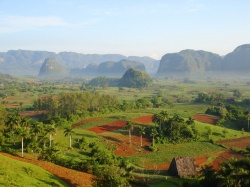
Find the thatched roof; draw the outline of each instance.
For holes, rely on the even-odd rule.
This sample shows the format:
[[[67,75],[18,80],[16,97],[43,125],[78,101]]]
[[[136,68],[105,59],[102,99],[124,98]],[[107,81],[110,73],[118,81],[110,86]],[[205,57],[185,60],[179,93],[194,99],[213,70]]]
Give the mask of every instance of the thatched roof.
[[[196,176],[198,174],[195,163],[194,157],[174,157],[171,163],[168,171],[174,175],[177,176],[181,177],[188,176]]]

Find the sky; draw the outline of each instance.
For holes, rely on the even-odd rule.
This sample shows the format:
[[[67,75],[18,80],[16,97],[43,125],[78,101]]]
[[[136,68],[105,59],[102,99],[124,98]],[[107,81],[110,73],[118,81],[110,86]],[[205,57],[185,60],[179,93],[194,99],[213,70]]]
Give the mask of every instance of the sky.
[[[232,51],[239,45],[250,43],[250,0],[43,0],[39,1],[35,0],[0,0],[0,52],[5,52],[9,50],[34,50],[60,52],[64,51],[88,54],[122,54],[128,56],[149,56],[156,59],[160,59],[164,54],[178,52],[185,49],[203,50],[213,52],[223,56]]]

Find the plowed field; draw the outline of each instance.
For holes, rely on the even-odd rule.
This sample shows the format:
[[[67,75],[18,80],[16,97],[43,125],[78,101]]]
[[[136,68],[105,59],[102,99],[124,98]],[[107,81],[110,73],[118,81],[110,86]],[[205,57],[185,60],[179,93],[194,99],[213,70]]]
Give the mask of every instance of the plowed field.
[[[222,140],[218,141],[218,143],[222,144],[229,148],[237,148],[242,149],[248,147],[246,146],[250,146],[250,136],[246,136],[248,137],[236,138],[238,139]]]
[[[196,114],[192,116],[195,120],[205,123],[212,124],[216,124],[216,123],[219,119],[219,118],[215,116],[211,116],[203,114]]]
[[[90,131],[94,132],[98,134],[105,132],[108,132],[120,129],[120,128],[124,128],[126,124],[126,122],[122,120],[117,120],[119,121],[114,121],[103,125],[87,129]]]
[[[229,150],[223,152],[222,151],[219,155],[211,164],[214,168],[214,169],[218,170],[220,164],[232,158],[235,158],[240,159],[238,158],[243,158],[243,156],[233,152]]]
[[[135,122],[146,123],[151,123],[152,121],[152,116],[154,115],[149,115],[140,117],[134,119]]]

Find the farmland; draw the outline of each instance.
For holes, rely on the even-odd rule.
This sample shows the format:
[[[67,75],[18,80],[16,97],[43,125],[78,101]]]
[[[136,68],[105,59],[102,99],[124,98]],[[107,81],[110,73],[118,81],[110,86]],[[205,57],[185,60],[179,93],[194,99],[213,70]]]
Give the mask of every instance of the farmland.
[[[19,108],[21,117],[27,116],[31,119],[31,123],[42,122],[44,126],[54,124],[56,131],[52,137],[52,144],[57,150],[55,158],[49,158],[41,154],[50,147],[49,133],[43,135],[43,131],[39,131],[36,135],[30,136],[24,143],[24,147],[31,146],[24,149],[24,158],[35,160],[42,157],[43,159],[71,169],[80,170],[75,175],[73,171],[70,175],[60,175],[54,171],[48,171],[70,183],[77,183],[74,179],[84,174],[86,181],[85,185],[78,183],[79,186],[91,185],[91,177],[96,174],[94,165],[98,162],[101,172],[108,165],[112,165],[118,171],[124,161],[119,158],[126,159],[134,169],[129,172],[130,177],[128,180],[131,184],[144,185],[146,178],[150,186],[182,186],[182,182],[190,179],[177,180],[167,172],[171,160],[176,156],[193,156],[200,169],[205,165],[211,165],[218,170],[220,164],[233,157],[238,158],[246,157],[242,154],[249,145],[249,133],[247,117],[248,106],[247,102],[250,97],[250,88],[244,80],[198,81],[188,85],[179,80],[154,80],[153,84],[146,88],[127,88],[109,87],[105,88],[99,87],[87,87],[83,90],[79,89],[81,83],[45,83],[28,80],[19,80],[19,82],[11,82],[5,87],[0,88],[2,107],[6,108],[6,116],[11,115]],[[163,125],[161,134],[159,126],[153,119],[154,114],[160,114],[167,111],[168,119],[180,118],[185,125],[190,118],[194,120],[194,124],[186,127],[195,129],[190,137],[175,138],[170,139]],[[70,94],[77,94],[78,104],[82,102],[79,96],[85,94],[83,98],[89,97],[84,103],[90,102],[90,108],[83,112],[85,106],[81,104],[81,111],[76,110],[74,114],[66,113],[62,110],[54,115],[55,108],[34,107],[34,102],[44,98],[53,96],[53,102],[60,102],[63,98],[70,97]],[[21,137],[14,139],[10,136],[0,143],[3,151],[12,152],[21,157]],[[229,104],[242,108],[242,112],[237,116],[230,116],[221,122],[224,114],[220,108],[227,109],[227,114],[235,108],[228,107]],[[46,137],[38,148],[31,147],[32,139],[37,139],[42,141],[42,137]],[[216,109],[223,115],[206,114],[207,108]],[[207,98],[204,102],[197,101],[199,93],[205,93]],[[222,94],[224,99],[217,102],[208,99],[215,98],[218,94]],[[242,96],[238,98],[234,95],[233,90],[240,90]],[[155,134],[155,146],[153,142],[152,129],[156,129],[159,134]],[[73,130],[72,134],[65,132],[66,128]],[[133,128],[128,128],[128,122],[133,123]],[[68,139],[72,136],[72,148]],[[0,129],[6,129],[4,122]],[[103,96],[107,103],[113,104],[104,104]],[[31,163],[43,167],[36,162]],[[192,135],[197,131],[197,136]],[[67,111],[72,112],[74,108]],[[1,136],[5,135],[3,130]],[[61,100],[56,100],[61,96]],[[143,133],[140,128],[144,129]],[[230,119],[235,117],[235,120]]]

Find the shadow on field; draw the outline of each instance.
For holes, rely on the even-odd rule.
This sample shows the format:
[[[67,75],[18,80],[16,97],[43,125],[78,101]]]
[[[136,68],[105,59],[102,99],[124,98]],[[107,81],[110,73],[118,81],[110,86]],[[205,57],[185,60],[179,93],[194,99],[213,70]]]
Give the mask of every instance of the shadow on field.
[[[102,136],[104,139],[116,142],[122,142],[122,141],[116,138],[108,136]]]

